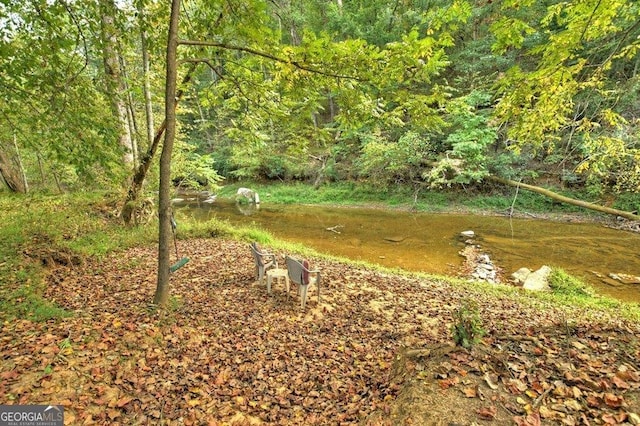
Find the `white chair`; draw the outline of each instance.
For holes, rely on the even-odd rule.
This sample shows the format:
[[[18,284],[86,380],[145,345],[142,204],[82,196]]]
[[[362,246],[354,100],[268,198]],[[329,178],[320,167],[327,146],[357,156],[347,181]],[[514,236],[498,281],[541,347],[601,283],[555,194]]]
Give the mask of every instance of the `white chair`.
[[[265,279],[265,272],[270,268],[278,268],[277,260],[275,254],[270,253],[261,249],[257,242],[253,242],[250,246],[255,262],[256,273],[256,277],[259,283],[262,283]]]
[[[307,293],[309,285],[316,285],[318,298],[318,303],[320,303],[320,289],[321,275],[319,269],[311,269],[308,260],[303,260],[299,261],[288,256],[285,259],[287,270],[287,277],[286,284],[287,294],[289,294],[290,286],[290,281],[292,281],[298,285],[298,292],[301,298],[301,306],[304,310],[306,303]]]

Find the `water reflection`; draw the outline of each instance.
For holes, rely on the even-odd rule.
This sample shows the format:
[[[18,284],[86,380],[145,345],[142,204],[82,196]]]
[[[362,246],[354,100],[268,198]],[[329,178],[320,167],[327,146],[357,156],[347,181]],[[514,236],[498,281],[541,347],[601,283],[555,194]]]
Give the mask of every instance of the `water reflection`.
[[[511,219],[503,217],[445,214],[416,213],[375,209],[263,204],[257,209],[251,205],[238,206],[232,201],[219,199],[213,204],[183,206],[184,211],[200,219],[216,218],[226,220],[233,224],[256,225],[285,240],[302,243],[319,251],[358,260],[363,260],[385,266],[437,274],[454,275],[464,262],[459,253],[464,244],[458,237],[461,231],[474,230],[478,241],[496,265],[502,268],[507,276],[522,266],[534,270],[544,265],[558,266],[594,285],[599,292],[627,301],[640,302],[640,284],[625,285],[609,279],[601,280],[598,275],[605,277],[611,272],[640,276],[640,257],[637,250],[640,245],[640,234],[610,229],[597,224],[564,223],[530,219]]]

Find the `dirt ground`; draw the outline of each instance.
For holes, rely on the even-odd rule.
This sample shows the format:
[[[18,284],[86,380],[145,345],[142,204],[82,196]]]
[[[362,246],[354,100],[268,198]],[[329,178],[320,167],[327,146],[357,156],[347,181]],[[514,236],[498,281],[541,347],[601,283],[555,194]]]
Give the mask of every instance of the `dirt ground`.
[[[0,404],[63,404],[66,424],[206,424],[343,425],[640,424],[640,326],[598,313],[548,306],[523,296],[521,300],[493,295],[485,290],[448,284],[442,281],[389,274],[324,259],[310,259],[322,272],[320,301],[314,289],[304,312],[295,294],[287,295],[279,282],[269,296],[264,285],[256,282],[249,244],[212,238],[179,241],[179,252],[190,257],[190,262],[172,276],[170,303],[161,311],[150,305],[155,289],[155,247],[139,248],[104,259],[50,266],[46,296],[74,315],[44,324],[21,320],[3,322],[0,338]],[[470,350],[452,345],[453,312],[470,299],[477,305],[486,335]],[[278,252],[281,264],[286,253]]]

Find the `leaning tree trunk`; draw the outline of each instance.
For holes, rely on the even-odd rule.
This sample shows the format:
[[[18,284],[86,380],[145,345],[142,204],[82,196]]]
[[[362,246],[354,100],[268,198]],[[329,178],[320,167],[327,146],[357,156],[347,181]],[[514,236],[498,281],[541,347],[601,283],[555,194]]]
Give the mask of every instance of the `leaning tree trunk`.
[[[122,218],[127,225],[131,224],[134,218],[139,201],[139,197],[148,171],[166,129],[167,121],[165,118],[156,132],[152,142],[144,156],[141,158],[140,163],[135,173],[129,189],[121,215]],[[192,63],[181,83],[182,86],[190,81],[198,64]],[[178,102],[184,93],[184,89],[180,89],[175,96],[174,111],[177,106]]]
[[[27,189],[26,182],[22,179],[23,174],[20,168],[13,162],[8,154],[0,146],[0,175],[9,189],[14,192],[21,193],[26,193]]]
[[[172,0],[171,15],[168,36],[166,63],[165,116],[166,124],[165,138],[160,160],[159,216],[159,238],[157,284],[154,300],[154,304],[161,305],[166,304],[169,294],[170,261],[171,215],[170,185],[171,185],[170,173],[171,159],[176,130],[176,112],[177,60],[178,32],[179,20],[180,0]]]
[[[623,211],[606,207],[580,200],[578,200],[563,196],[554,192],[543,188],[514,181],[494,176],[488,176],[487,179],[503,184],[517,187],[541,194],[557,201],[581,207],[608,214],[619,216],[631,220],[640,220],[640,216],[631,212]]]

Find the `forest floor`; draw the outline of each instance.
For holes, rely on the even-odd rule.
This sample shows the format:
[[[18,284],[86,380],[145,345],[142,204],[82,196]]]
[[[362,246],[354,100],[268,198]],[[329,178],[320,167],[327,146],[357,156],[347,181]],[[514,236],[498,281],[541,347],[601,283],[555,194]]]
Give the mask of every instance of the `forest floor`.
[[[66,424],[211,424],[347,425],[600,424],[640,424],[640,326],[599,312],[549,305],[526,296],[516,297],[438,280],[398,275],[324,259],[310,259],[323,272],[320,303],[314,289],[304,312],[294,295],[288,298],[281,283],[275,285],[271,296],[254,278],[254,266],[247,243],[211,238],[178,241],[180,251],[192,260],[172,276],[170,302],[164,311],[150,305],[156,286],[156,247],[140,247],[100,260],[85,260],[79,265],[53,265],[49,266],[45,296],[73,314],[68,317],[39,324],[25,320],[4,321],[0,338],[0,404],[63,404]],[[469,299],[476,303],[486,336],[470,350],[453,346],[451,329],[456,311]]]

